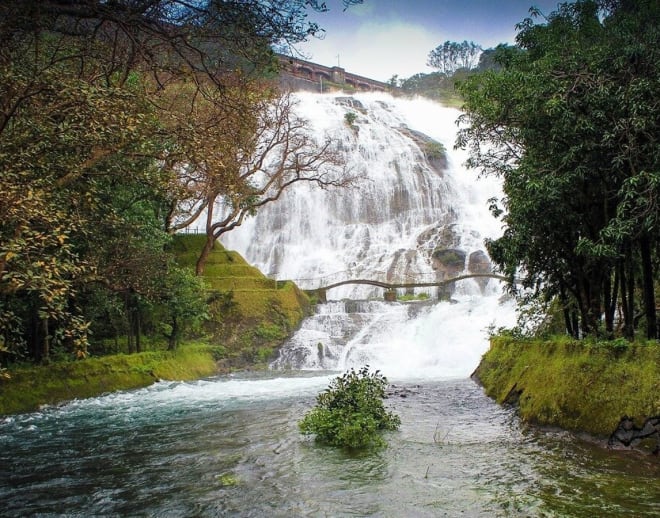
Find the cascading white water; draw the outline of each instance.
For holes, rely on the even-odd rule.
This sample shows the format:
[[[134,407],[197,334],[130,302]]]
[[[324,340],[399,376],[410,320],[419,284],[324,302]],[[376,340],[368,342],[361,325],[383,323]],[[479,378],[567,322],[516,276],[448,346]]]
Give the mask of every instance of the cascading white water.
[[[305,289],[342,280],[359,278],[398,282],[441,280],[466,272],[479,273],[490,267],[482,246],[484,238],[498,236],[500,226],[488,213],[486,200],[499,192],[496,181],[477,179],[476,174],[461,167],[466,157],[453,149],[459,112],[427,100],[402,100],[383,94],[342,95],[298,93],[298,113],[309,121],[309,130],[321,142],[331,137],[345,156],[348,169],[365,177],[355,188],[323,190],[301,183],[222,239],[225,247],[236,250],[271,277],[294,280]],[[443,377],[464,376],[471,372],[487,345],[486,327],[513,324],[513,310],[510,304],[499,305],[500,289],[497,281],[464,280],[455,284],[451,303],[387,303],[364,299],[383,296],[380,288],[350,285],[328,291],[328,299],[343,300],[319,306],[317,315],[306,320],[302,328],[284,348],[273,367],[340,370],[368,364],[385,372],[390,378]],[[435,299],[436,289],[418,288],[414,292],[426,292]],[[356,114],[353,124],[347,122],[346,113]]]

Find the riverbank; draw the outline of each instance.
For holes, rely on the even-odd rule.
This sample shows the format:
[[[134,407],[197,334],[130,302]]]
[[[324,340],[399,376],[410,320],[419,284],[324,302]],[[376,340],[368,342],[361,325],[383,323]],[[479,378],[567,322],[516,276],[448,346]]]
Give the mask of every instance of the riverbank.
[[[13,414],[33,411],[44,405],[57,404],[70,400],[97,396],[104,393],[141,388],[160,380],[188,381],[234,370],[262,368],[275,357],[277,349],[300,325],[304,317],[311,313],[311,305],[307,296],[292,282],[280,282],[267,278],[256,268],[250,265],[237,252],[226,250],[218,242],[209,256],[203,278],[206,284],[209,319],[204,323],[204,341],[184,343],[174,351],[166,351],[164,339],[153,349],[141,353],[102,355],[77,361],[54,362],[47,365],[10,366],[8,378],[0,376],[0,415]],[[199,252],[205,243],[206,235],[176,235],[171,246],[181,267],[193,268]]]
[[[550,341],[523,341],[501,336],[492,339],[490,349],[483,357],[473,377],[482,384],[487,394],[501,404],[515,405],[524,421],[545,426],[554,426],[606,439],[613,445],[620,444],[657,452],[660,432],[660,347],[657,341],[640,344],[628,344],[624,342],[586,343],[562,338]]]
[[[14,414],[37,410],[40,406],[59,403],[70,400],[91,397],[111,392],[145,387],[159,380],[177,380],[181,381],[197,379],[212,375],[218,372],[217,358],[223,354],[223,349],[204,344],[190,344],[173,351],[151,351],[129,355],[125,354],[111,355],[79,361],[53,363],[49,365],[29,366],[12,368],[9,379],[0,379],[0,415]]]

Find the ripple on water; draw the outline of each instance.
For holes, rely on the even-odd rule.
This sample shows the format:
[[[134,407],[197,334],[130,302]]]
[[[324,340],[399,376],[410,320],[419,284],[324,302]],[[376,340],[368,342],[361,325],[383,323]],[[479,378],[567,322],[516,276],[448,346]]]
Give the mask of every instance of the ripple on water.
[[[521,429],[513,412],[496,406],[470,379],[402,384],[385,403],[401,416],[401,430],[387,434],[389,448],[373,453],[357,455],[318,445],[298,433],[297,422],[314,403],[315,394],[328,383],[327,375],[310,380],[230,379],[209,380],[180,389],[181,384],[171,384],[148,391],[136,391],[2,420],[0,428],[0,495],[6,515],[49,514],[176,516],[209,515],[263,516],[600,516],[658,516],[658,462],[604,451],[597,445],[581,441],[568,434]]]

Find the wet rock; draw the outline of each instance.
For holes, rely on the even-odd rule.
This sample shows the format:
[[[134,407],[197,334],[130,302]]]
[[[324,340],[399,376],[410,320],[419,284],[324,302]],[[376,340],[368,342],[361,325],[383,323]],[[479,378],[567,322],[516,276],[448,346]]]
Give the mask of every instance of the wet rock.
[[[491,262],[485,251],[479,250],[471,253],[468,259],[468,270],[470,273],[477,274],[492,273],[492,267]],[[489,278],[480,278],[476,280],[482,292],[484,291],[486,286],[489,282]]]
[[[464,270],[465,266],[466,252],[455,248],[451,248],[449,249],[436,249],[432,255],[432,266],[434,270],[444,273],[444,278],[449,278],[457,276]]]
[[[413,130],[406,126],[402,126],[397,129],[417,144],[421,150],[429,164],[436,173],[442,176],[447,168],[447,162],[446,151],[443,145],[429,136],[419,131]]]
[[[366,113],[364,106],[360,101],[352,97],[337,97],[334,102],[339,105],[347,107]]]
[[[628,415],[621,418],[617,427],[608,440],[608,446],[613,447],[620,445],[628,447],[641,447],[641,449],[647,450],[656,455],[660,454],[660,416],[650,417],[639,427]]]
[[[419,394],[419,390],[420,386],[418,385],[410,387],[403,387],[395,385],[390,385],[386,393],[386,397],[394,397],[407,398],[407,397]]]

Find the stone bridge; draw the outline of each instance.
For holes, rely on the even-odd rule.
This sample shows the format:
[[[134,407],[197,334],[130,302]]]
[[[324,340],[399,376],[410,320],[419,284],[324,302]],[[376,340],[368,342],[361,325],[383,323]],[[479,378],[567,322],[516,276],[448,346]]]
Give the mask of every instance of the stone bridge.
[[[401,288],[410,289],[420,287],[437,287],[442,288],[464,279],[485,278],[492,278],[507,282],[508,278],[502,275],[491,273],[470,273],[447,279],[437,280],[430,282],[386,282],[377,280],[363,279],[352,279],[344,280],[325,285],[314,289],[309,289],[305,290],[308,294],[316,297],[319,302],[323,303],[327,302],[327,291],[337,287],[350,284],[369,285],[383,288],[386,290],[383,298],[387,301],[396,301],[396,289]],[[449,292],[441,289],[438,296],[439,300],[445,300],[449,298]]]
[[[389,91],[393,88],[388,84],[347,72],[340,66],[329,67],[289,56],[277,55],[281,65],[280,80],[284,85],[300,89],[323,92],[342,87],[348,87],[358,91]]]

